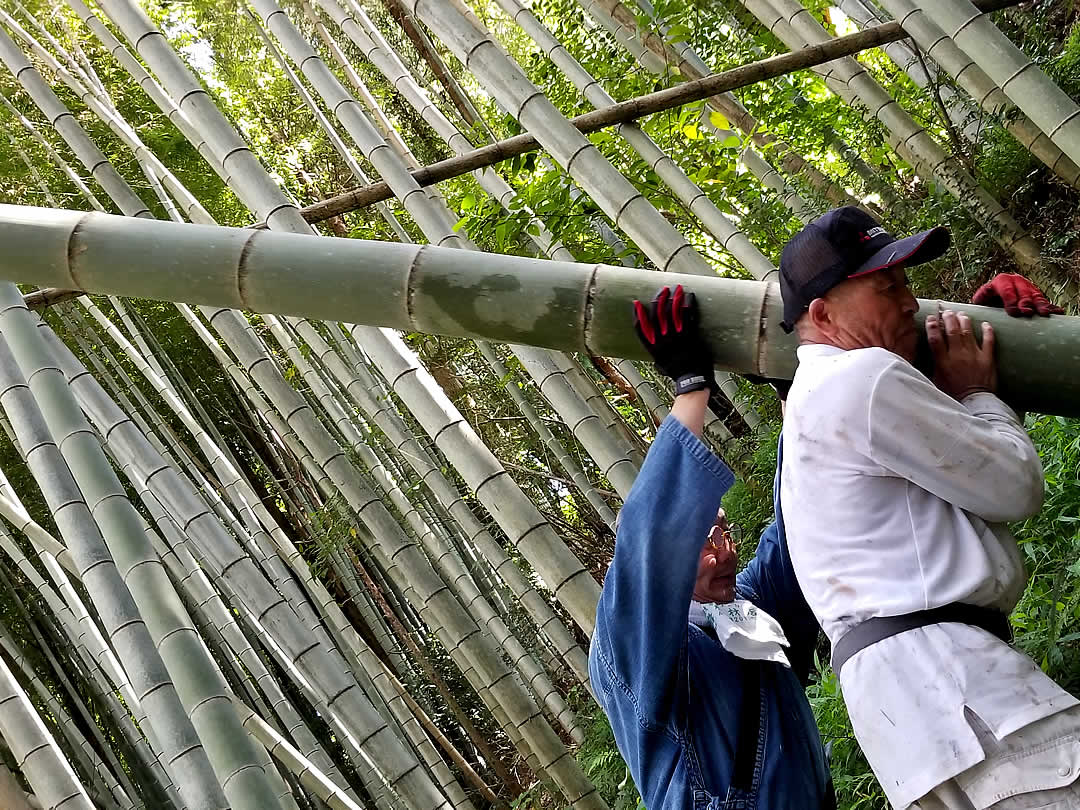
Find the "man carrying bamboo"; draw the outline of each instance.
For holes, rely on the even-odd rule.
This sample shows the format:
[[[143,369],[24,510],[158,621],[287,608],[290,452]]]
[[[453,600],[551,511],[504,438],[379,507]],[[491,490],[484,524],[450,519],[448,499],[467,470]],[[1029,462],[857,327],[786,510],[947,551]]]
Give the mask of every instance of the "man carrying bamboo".
[[[782,514],[764,532],[753,560],[736,576],[736,552],[719,509],[722,497],[733,482],[731,470],[700,441],[708,398],[716,388],[710,351],[698,332],[693,295],[665,288],[648,307],[636,302],[635,326],[661,371],[674,379],[677,396],[619,516],[615,555],[605,579],[590,651],[590,676],[593,689],[610,722],[620,749],[649,810],[826,810],[835,806],[821,741],[804,691],[819,627],[799,591],[787,552]]]
[[[1024,589],[1025,573],[1015,540],[1004,523],[1034,515],[1042,504],[1043,480],[1039,458],[1017,415],[997,397],[993,328],[984,323],[980,346],[968,316],[948,311],[926,316],[926,332],[933,360],[932,380],[916,368],[918,303],[909,290],[904,268],[942,256],[950,240],[943,227],[897,241],[859,209],[843,207],[810,224],[786,245],[780,266],[785,328],[799,333],[799,365],[789,397],[783,440],[785,462],[779,479],[793,563],[806,598],[833,644],[833,659],[857,737],[891,803],[898,809],[1080,808],[1080,706],[1009,642],[1008,616]],[[1026,278],[1009,276],[997,278],[983,294],[1029,314],[1058,312]]]

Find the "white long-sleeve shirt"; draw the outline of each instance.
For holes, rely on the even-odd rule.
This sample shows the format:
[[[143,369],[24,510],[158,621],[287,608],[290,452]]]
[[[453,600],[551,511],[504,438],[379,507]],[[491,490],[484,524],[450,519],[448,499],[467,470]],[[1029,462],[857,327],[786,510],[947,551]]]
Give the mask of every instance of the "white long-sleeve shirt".
[[[1026,518],[1042,507],[1043,479],[1039,456],[1014,412],[993,394],[977,393],[958,404],[901,357],[879,348],[846,351],[822,344],[799,347],[799,365],[786,407],[781,494],[792,561],[806,599],[832,642],[869,617],[899,615],[959,602],[1012,611],[1024,589],[1025,574],[1015,539],[1001,522]],[[963,714],[967,706],[999,737],[1078,703],[1024,656],[985,631],[965,625],[945,624],[912,630],[874,644],[853,656],[842,669],[841,683],[856,736],[893,806],[901,809],[984,758],[983,750]]]

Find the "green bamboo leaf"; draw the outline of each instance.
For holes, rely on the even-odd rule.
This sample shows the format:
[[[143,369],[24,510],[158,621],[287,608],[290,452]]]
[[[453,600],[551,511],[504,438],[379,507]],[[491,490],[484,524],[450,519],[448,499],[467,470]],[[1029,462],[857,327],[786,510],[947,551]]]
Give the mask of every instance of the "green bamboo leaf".
[[[667,38],[670,41],[677,42],[682,41],[690,37],[693,32],[691,28],[684,24],[680,23],[672,26],[668,29]]]
[[[731,131],[731,126],[726,117],[718,111],[710,111],[709,120],[712,125],[719,130],[724,131]]]

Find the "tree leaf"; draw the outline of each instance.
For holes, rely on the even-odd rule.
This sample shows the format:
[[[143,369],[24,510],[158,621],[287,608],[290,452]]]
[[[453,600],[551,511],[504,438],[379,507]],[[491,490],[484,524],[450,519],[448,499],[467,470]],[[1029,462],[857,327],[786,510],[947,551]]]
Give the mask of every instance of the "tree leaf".
[[[717,111],[711,111],[709,117],[710,124],[721,131],[730,131],[731,127],[730,124],[724,115]]]
[[[689,26],[680,23],[670,27],[667,33],[667,39],[670,41],[682,41],[690,37],[693,32]]]

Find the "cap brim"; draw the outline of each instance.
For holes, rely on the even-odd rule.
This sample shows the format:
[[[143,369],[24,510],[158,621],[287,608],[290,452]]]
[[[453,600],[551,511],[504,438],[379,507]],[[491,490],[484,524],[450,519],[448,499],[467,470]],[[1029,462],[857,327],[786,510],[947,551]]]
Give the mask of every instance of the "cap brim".
[[[950,245],[951,239],[949,230],[945,226],[940,226],[893,242],[881,249],[867,260],[853,273],[847,277],[852,278],[902,264],[913,266],[932,261],[944,255]]]

